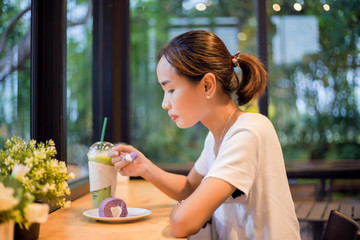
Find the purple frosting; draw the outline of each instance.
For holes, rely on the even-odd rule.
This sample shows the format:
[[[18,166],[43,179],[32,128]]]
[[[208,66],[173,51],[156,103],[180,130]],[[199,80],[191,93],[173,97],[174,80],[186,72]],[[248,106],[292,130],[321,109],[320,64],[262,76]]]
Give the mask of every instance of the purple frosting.
[[[132,159],[133,160],[137,159],[138,155],[136,152],[131,152],[130,155]]]
[[[99,212],[99,216],[102,217],[113,217],[111,210],[112,207],[115,207],[120,206],[122,210],[120,217],[126,217],[128,214],[126,203],[121,199],[119,198],[111,197],[103,200],[100,205],[98,210]]]

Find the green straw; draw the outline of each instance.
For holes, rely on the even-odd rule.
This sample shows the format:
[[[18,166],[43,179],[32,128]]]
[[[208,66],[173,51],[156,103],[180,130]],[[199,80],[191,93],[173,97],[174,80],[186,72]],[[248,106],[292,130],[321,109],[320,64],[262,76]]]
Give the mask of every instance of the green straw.
[[[104,119],[102,131],[100,142],[100,149],[102,149],[102,146],[104,138],[106,128],[107,122],[107,117],[104,118]]]

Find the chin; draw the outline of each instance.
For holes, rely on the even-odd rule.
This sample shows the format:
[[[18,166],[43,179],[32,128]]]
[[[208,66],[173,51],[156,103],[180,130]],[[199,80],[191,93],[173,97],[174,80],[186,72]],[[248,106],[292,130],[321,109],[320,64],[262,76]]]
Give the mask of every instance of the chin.
[[[197,123],[191,123],[193,124],[189,123],[186,123],[179,121],[180,122],[176,122],[177,127],[181,129],[186,129],[191,127],[195,125]]]

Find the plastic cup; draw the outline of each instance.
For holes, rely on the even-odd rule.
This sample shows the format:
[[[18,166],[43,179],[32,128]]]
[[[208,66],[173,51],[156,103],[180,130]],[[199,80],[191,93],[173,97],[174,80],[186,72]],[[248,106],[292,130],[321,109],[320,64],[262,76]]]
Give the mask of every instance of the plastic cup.
[[[111,159],[108,155],[109,150],[114,146],[112,143],[108,142],[102,142],[102,145],[100,142],[96,142],[91,146],[87,155],[88,157],[88,161],[95,162],[101,164],[112,166],[113,166]],[[111,186],[108,186],[97,190],[91,191],[92,194],[92,198],[93,208],[98,208],[101,202],[105,199],[110,197],[114,197],[111,193]],[[92,176],[89,176],[90,182],[90,186],[95,183],[100,181],[101,174],[98,172]]]

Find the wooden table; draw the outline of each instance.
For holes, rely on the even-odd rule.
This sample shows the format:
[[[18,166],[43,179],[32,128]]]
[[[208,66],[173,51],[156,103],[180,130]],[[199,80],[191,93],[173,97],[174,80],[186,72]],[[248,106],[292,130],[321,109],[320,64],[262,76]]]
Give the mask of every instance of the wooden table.
[[[333,180],[334,179],[360,179],[360,160],[348,160],[328,161],[324,161],[315,160],[311,161],[304,162],[292,161],[286,161],[286,167],[287,177],[290,179],[297,179],[301,178],[312,179],[320,179],[320,191],[316,199],[320,201],[324,200],[326,193],[325,188],[326,190],[325,181],[327,179]]]
[[[144,218],[133,221],[120,223],[104,223],[82,216],[84,211],[92,208],[91,193],[87,194],[78,199],[73,201],[70,208],[58,210],[50,214],[46,223],[41,224],[39,240],[64,240],[68,239],[75,240],[79,239],[83,240],[102,239],[110,240],[113,239],[132,240],[147,239],[180,239],[173,236],[170,228],[169,215],[172,208],[177,202],[168,197],[148,182],[144,180],[131,180],[128,182],[119,182],[117,190],[116,197],[122,198],[126,202],[129,207],[145,208],[152,211],[151,215]]]
[[[324,161],[314,160],[312,161],[303,162],[293,161],[286,161],[286,169],[288,178],[306,178],[329,179],[360,179],[360,160],[346,160],[328,161]]]
[[[325,224],[328,220],[331,210],[336,210],[351,218],[355,220],[360,220],[360,203],[356,202],[351,203],[331,202],[315,202],[299,201],[295,201],[295,208],[297,216],[299,221],[311,222],[313,226],[313,239],[322,239],[323,232]]]

